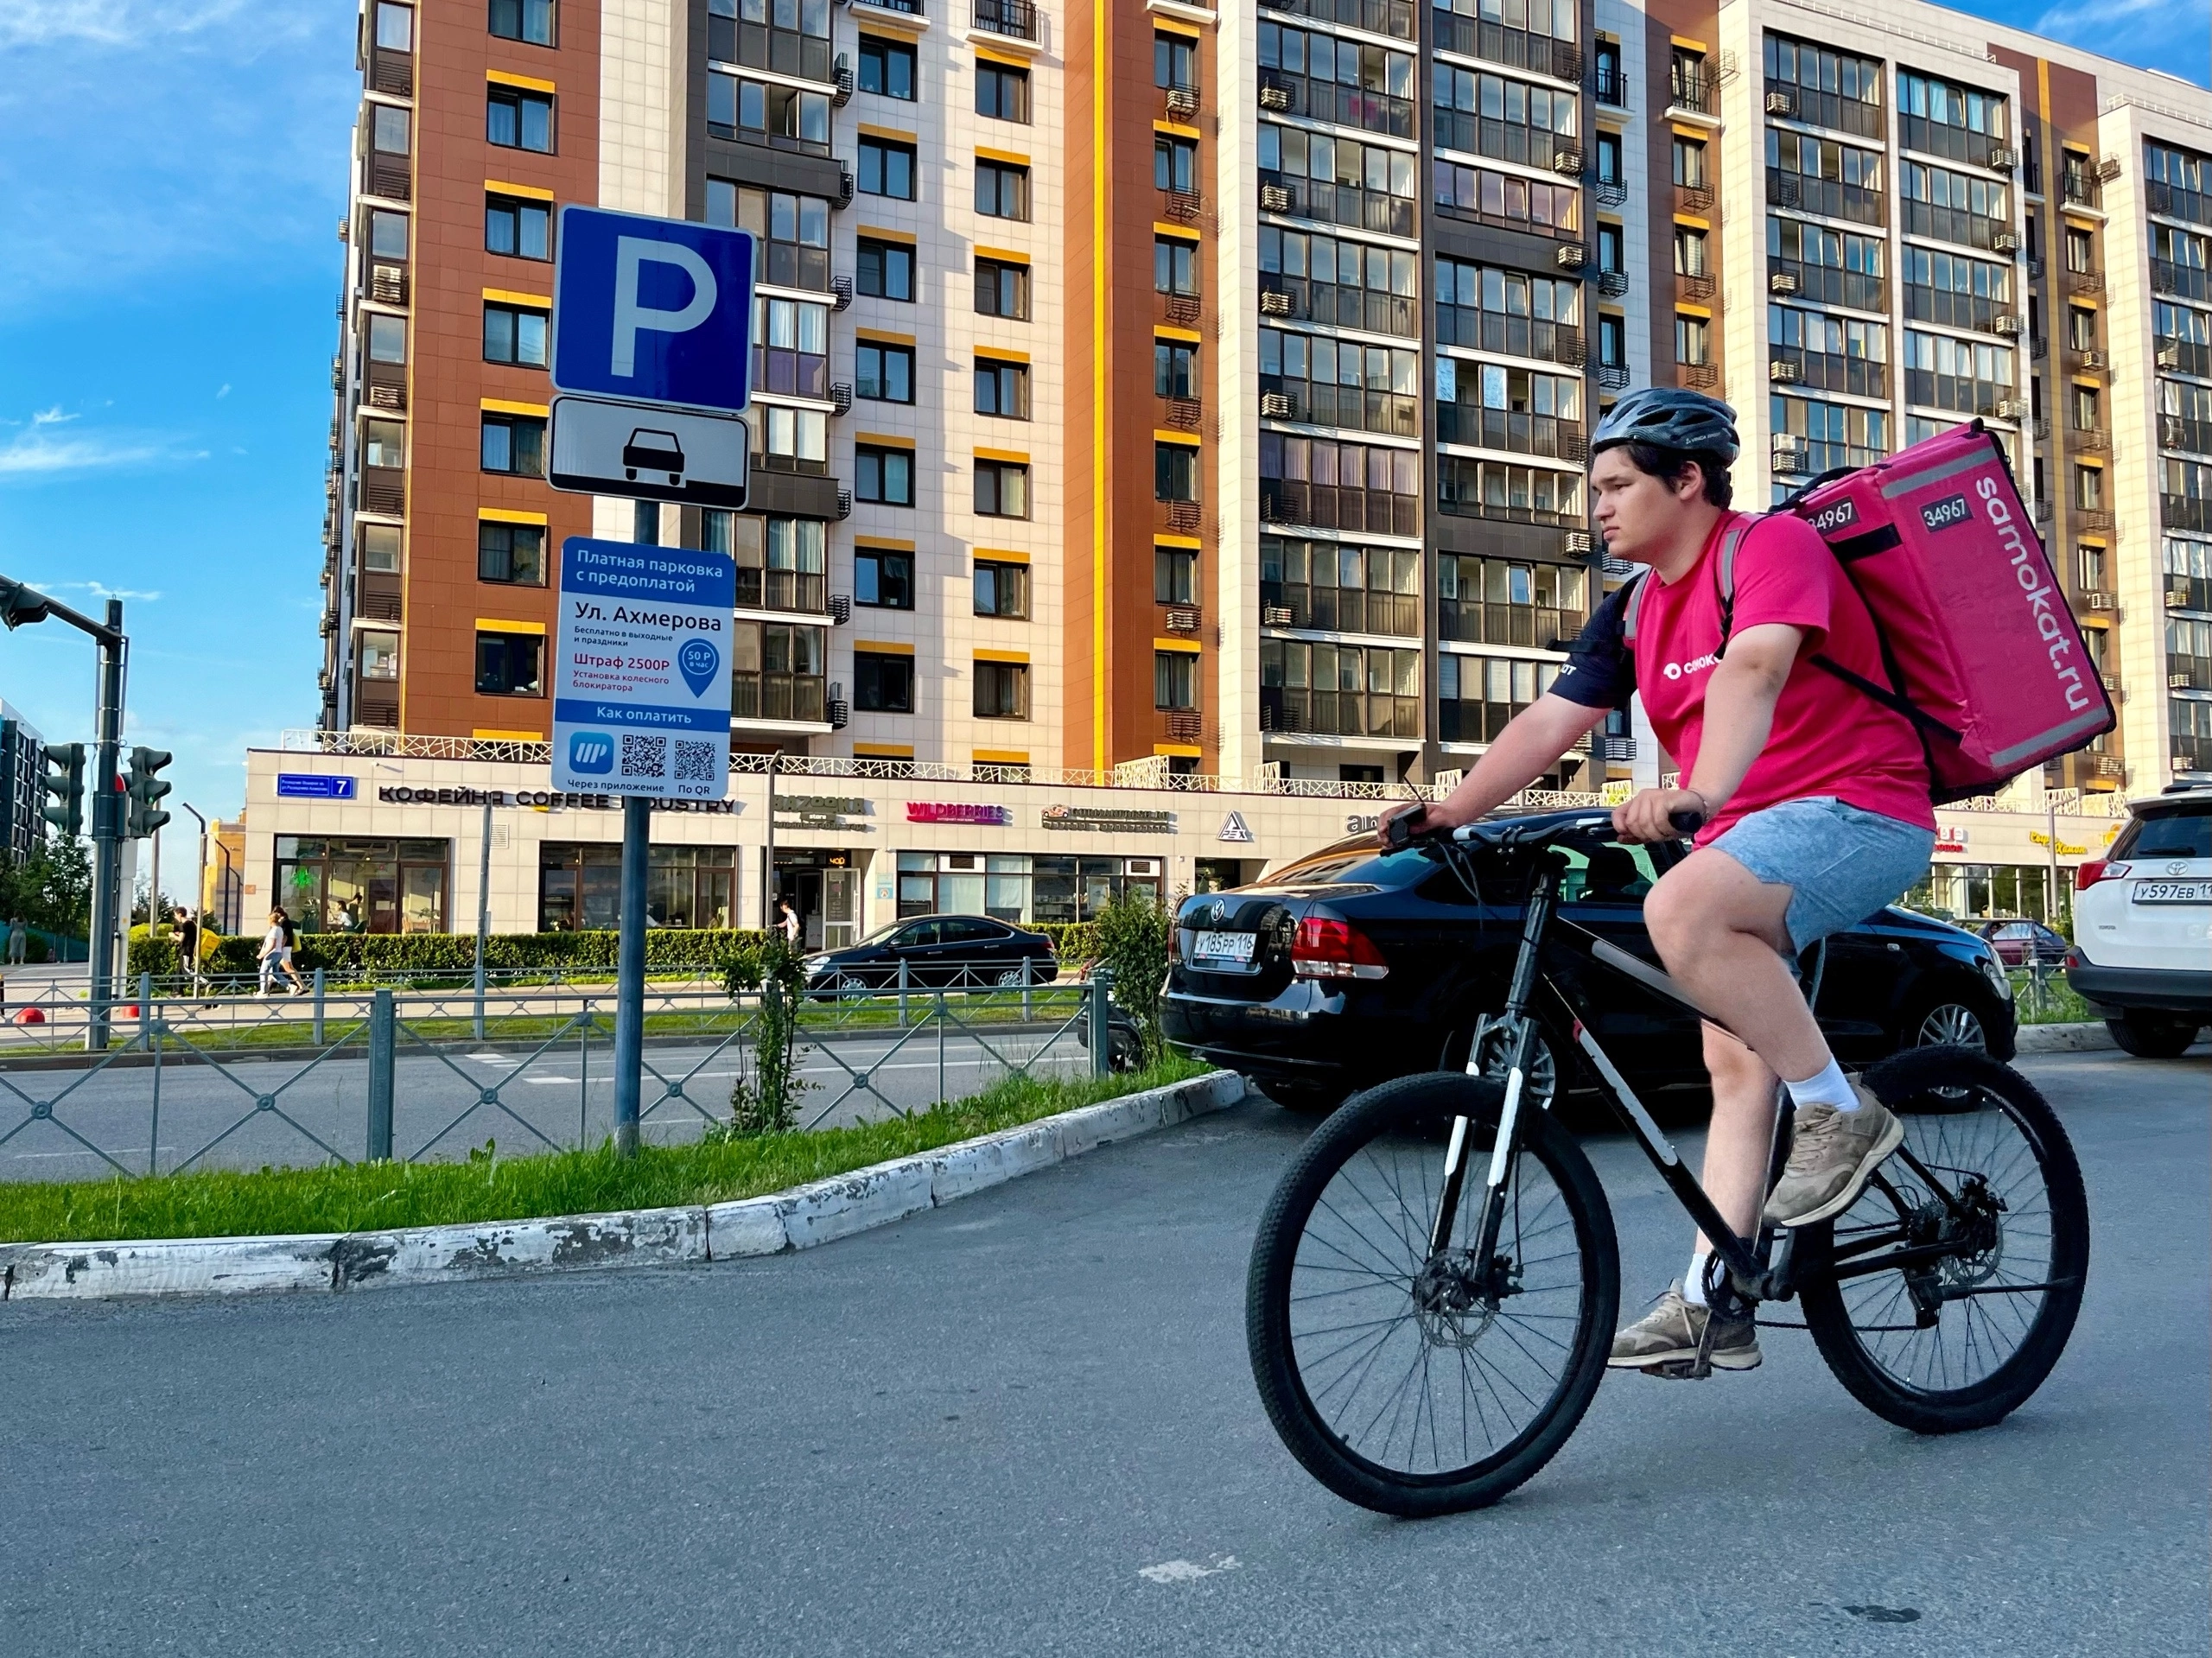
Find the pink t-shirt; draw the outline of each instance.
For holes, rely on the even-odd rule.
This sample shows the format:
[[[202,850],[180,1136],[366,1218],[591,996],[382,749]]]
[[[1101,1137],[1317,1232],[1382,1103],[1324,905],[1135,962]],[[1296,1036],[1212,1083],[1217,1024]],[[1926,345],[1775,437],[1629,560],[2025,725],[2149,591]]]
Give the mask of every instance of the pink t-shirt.
[[[1926,761],[1919,740],[1906,719],[1812,662],[1817,652],[1878,684],[1888,682],[1872,618],[1838,561],[1810,526],[1792,516],[1778,515],[1760,519],[1744,537],[1736,553],[1732,638],[1764,624],[1785,623],[1805,632],[1799,654],[1777,701],[1769,740],[1733,795],[1695,839],[1704,845],[1747,814],[1789,800],[1831,796],[1864,810],[1934,829]],[[1736,513],[1723,516],[1691,570],[1672,585],[1646,573],[1633,645],[1633,688],[1641,689],[1654,728],[1687,782],[1694,772],[1702,733],[1705,696],[1722,641],[1716,547]],[[1615,601],[1609,601],[1577,645],[1578,659],[1553,688],[1577,702],[1601,707],[1597,693],[1610,690],[1624,704],[1626,675],[1607,670],[1602,626]]]

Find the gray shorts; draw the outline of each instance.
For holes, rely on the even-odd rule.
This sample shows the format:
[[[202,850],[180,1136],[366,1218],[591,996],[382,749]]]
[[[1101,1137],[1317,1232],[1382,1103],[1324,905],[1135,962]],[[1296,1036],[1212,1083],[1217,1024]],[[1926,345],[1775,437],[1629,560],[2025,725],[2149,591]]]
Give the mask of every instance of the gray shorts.
[[[1801,950],[1830,934],[1848,929],[1893,902],[1927,873],[1936,838],[1930,829],[1847,804],[1831,796],[1789,801],[1750,814],[1711,843],[1745,867],[1763,884],[1786,885],[1793,890],[1784,922],[1795,950]]]

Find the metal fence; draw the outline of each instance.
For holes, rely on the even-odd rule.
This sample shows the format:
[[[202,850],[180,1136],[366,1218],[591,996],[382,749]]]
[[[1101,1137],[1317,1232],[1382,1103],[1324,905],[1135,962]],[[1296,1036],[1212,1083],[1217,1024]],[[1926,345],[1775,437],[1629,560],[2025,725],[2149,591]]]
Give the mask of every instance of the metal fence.
[[[387,988],[270,1001],[169,995],[142,979],[137,1000],[116,1008],[115,1045],[104,1053],[0,1050],[0,1179],[75,1179],[208,1168],[457,1159],[488,1140],[505,1151],[545,1152],[599,1144],[613,1132],[613,985],[518,988],[482,997],[471,987],[445,992]],[[811,990],[799,1006],[796,1126],[810,1129],[905,1115],[978,1093],[1006,1077],[1090,1076],[1108,1068],[1109,975],[1052,984],[978,983],[975,974],[907,975],[904,987]],[[733,1091],[752,1081],[760,998],[691,983],[648,983],[640,1121],[648,1142],[692,1140],[731,1115]]]

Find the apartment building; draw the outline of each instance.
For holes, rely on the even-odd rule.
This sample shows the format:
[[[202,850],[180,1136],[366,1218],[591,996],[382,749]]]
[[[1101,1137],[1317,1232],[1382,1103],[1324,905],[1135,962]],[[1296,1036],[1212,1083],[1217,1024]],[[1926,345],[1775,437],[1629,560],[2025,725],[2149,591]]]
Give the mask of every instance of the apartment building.
[[[2000,432],[2123,712],[2119,732],[2050,772],[2053,787],[2145,791],[2212,765],[2212,232],[2204,190],[2212,104],[2202,90],[1908,0],[1834,8],[1804,0],[1281,0],[1216,9],[1177,0],[367,0],[332,446],[322,724],[505,746],[545,736],[550,551],[580,532],[728,549],[741,568],[734,746],[867,761],[1357,785],[1431,778],[1465,765],[1556,673],[1559,645],[1628,570],[1592,546],[1583,478],[1590,426],[1622,391],[1657,378],[1726,395],[1743,420],[1738,500],[1751,505],[1967,418]],[[545,331],[556,208],[572,200],[747,226],[765,245],[751,506],[734,515],[555,495],[543,481]],[[1546,781],[1589,790],[1671,765],[1624,715]]]

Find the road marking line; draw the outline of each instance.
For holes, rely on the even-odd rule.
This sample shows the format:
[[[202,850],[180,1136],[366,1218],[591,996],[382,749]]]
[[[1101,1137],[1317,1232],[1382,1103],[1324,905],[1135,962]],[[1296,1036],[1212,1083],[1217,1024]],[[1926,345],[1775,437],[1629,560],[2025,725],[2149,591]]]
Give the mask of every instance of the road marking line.
[[[1155,1584],[1186,1583],[1236,1569],[1241,1564],[1233,1555],[1214,1556],[1210,1563],[1203,1566],[1191,1560],[1178,1559],[1139,1569],[1139,1575]]]

